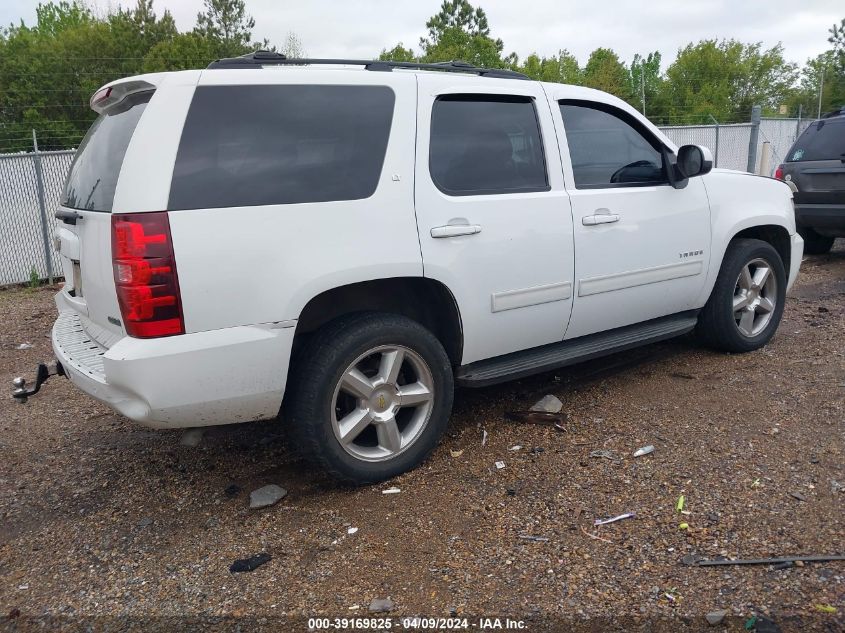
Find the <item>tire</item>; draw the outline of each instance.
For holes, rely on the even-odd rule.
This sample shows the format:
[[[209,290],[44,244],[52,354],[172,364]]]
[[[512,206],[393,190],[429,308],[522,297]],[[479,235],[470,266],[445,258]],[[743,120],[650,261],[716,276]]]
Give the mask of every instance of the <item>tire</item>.
[[[294,442],[308,460],[338,481],[356,485],[376,483],[412,469],[424,461],[436,446],[445,430],[452,409],[454,384],[450,360],[439,341],[426,329],[415,321],[393,314],[368,312],[350,315],[331,322],[315,333],[299,355],[290,373],[286,414]]]
[[[769,243],[755,239],[735,239],[729,245],[710,298],[700,314],[696,332],[706,345],[722,351],[739,353],[760,349],[772,338],[780,322],[785,304],[786,275],[782,261],[778,253]],[[769,269],[767,275],[760,271],[765,268]],[[735,305],[741,306],[735,313]]]
[[[804,253],[809,254],[816,255],[828,253],[831,249],[835,241],[835,237],[824,236],[820,234],[813,229],[808,227],[799,227],[798,232],[804,240]]]

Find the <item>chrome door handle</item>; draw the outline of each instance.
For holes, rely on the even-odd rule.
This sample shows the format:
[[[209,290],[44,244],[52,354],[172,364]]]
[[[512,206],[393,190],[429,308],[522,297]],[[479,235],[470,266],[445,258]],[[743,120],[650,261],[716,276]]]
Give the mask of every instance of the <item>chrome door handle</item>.
[[[432,228],[430,232],[432,238],[445,238],[458,236],[473,235],[481,232],[481,226],[476,224],[449,224]]]
[[[582,217],[582,224],[585,226],[590,226],[608,223],[614,223],[620,220],[621,215],[611,213],[606,209],[597,209],[593,215]]]

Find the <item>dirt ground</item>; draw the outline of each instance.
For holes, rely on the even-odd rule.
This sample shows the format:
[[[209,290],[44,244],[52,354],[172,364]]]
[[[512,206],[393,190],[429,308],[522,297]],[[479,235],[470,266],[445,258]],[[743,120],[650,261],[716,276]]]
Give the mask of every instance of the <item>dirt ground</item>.
[[[384,485],[354,489],[338,487],[305,466],[287,445],[277,422],[211,429],[195,449],[180,445],[180,431],[153,431],[138,427],[56,377],[26,407],[0,397],[0,629],[25,630],[44,617],[60,628],[79,623],[99,629],[211,626],[307,631],[307,616],[367,619],[372,599],[390,598],[393,630],[402,630],[401,616],[467,617],[469,629],[482,629],[481,616],[521,619],[524,630],[706,630],[705,613],[725,609],[728,630],[845,630],[845,562],[813,563],[778,570],[769,565],[700,567],[683,564],[684,556],[745,558],[845,553],[845,243],[840,240],[831,255],[806,258],[777,336],[763,351],[744,355],[723,355],[704,350],[687,338],[490,389],[458,392],[450,432],[425,465]],[[11,390],[11,379],[49,357],[54,289],[0,291],[0,384]],[[508,421],[505,412],[527,408],[547,392],[559,396],[570,416],[565,431]],[[272,482],[290,491],[277,506],[249,511],[249,491]],[[232,561],[266,551],[273,559],[250,573],[230,574]],[[637,517],[595,528],[592,520],[628,512]],[[649,457],[632,458],[632,451],[650,443],[657,448]],[[618,460],[589,456],[595,450],[609,450]],[[400,494],[381,494],[391,486],[402,488]],[[675,507],[682,494],[687,515]]]

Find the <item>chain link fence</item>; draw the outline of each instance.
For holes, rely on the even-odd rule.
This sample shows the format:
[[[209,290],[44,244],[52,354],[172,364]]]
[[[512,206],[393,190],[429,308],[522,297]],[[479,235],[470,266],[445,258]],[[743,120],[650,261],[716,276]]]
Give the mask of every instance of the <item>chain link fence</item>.
[[[66,174],[75,154],[74,150],[39,152],[0,155],[0,285],[20,283],[34,279],[43,280],[61,276],[59,260],[53,245],[53,237],[58,223],[53,214],[58,205]]]
[[[57,223],[53,213],[57,208],[67,172],[75,154],[73,150],[0,155],[0,286],[61,276],[59,257],[52,245]],[[796,119],[762,119],[759,124],[759,140],[755,148],[750,147],[753,123],[660,127],[676,145],[699,144],[711,149],[718,167],[745,171],[748,166],[749,152],[755,152],[755,172],[762,163],[762,152],[770,151],[767,176],[785,159],[786,153],[796,138],[812,121]],[[767,142],[770,150],[763,150]]]

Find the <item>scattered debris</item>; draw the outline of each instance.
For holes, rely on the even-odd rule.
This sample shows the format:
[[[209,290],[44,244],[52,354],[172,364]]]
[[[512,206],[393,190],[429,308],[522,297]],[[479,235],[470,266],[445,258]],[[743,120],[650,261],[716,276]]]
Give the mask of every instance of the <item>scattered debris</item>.
[[[683,522],[679,524],[679,529],[682,530],[687,530],[689,527],[688,523],[684,522]]]
[[[550,394],[546,395],[531,407],[531,411],[545,412],[555,414],[561,412],[563,404],[556,396]]]
[[[451,457],[456,458],[460,457],[463,453],[464,451],[463,449],[459,450],[451,450],[450,448],[450,453]]]
[[[361,607],[357,604],[355,604],[348,607],[348,610],[353,611],[358,609]]]
[[[592,458],[601,458],[608,459],[614,462],[619,462],[622,460],[616,456],[612,451],[604,449],[592,451],[589,455]]]
[[[284,497],[288,493],[285,489],[273,484],[271,484],[255,490],[250,493],[250,509],[257,509],[272,506]]]
[[[759,478],[757,478],[752,482],[751,487],[753,489],[761,487],[761,482]]]
[[[149,517],[144,517],[137,522],[136,525],[141,528],[147,527],[153,523],[153,519]]]
[[[839,491],[845,490],[845,485],[844,485],[836,480],[830,480],[831,486],[831,491],[834,493],[841,492]]]
[[[626,519],[633,518],[637,515],[632,512],[619,515],[611,518],[605,519],[596,519],[593,525],[598,526],[607,524]]]
[[[189,428],[184,431],[180,439],[180,445],[188,447],[195,447],[199,445],[202,439],[204,432],[204,428]]]
[[[633,453],[633,457],[639,457],[647,455],[652,453],[655,451],[655,447],[653,445],[649,445],[638,449]]]
[[[369,611],[373,613],[390,612],[394,607],[394,603],[389,597],[384,599],[373,599],[369,606]]]
[[[815,556],[801,556],[752,559],[725,559],[703,560],[698,561],[695,565],[702,566],[731,565],[756,565],[760,564],[767,565],[772,565],[787,562],[828,562],[845,560],[845,555],[817,555]]]
[[[393,494],[397,494],[401,492],[401,489],[397,487],[392,487],[382,491],[382,494],[388,494],[386,495]]]
[[[227,497],[233,498],[239,495],[241,489],[236,483],[232,483],[224,489],[224,492]]]
[[[488,438],[488,433],[486,430],[482,429],[482,447],[486,445]]]
[[[793,491],[788,493],[790,494],[789,495],[795,499],[799,501],[805,502],[807,501],[807,497],[803,494],[801,492]]]
[[[772,571],[778,571],[788,569],[793,567],[794,563],[790,561],[784,561],[786,562],[779,563],[773,566]]]
[[[601,541],[609,544],[613,544],[613,542],[607,539],[591,533],[586,530],[582,525],[581,530],[584,534],[593,539]]]
[[[229,570],[231,573],[250,572],[270,561],[272,558],[271,554],[264,552],[266,553],[260,553],[246,559],[238,559],[230,566]]]
[[[359,528],[350,526],[347,530],[347,534],[350,535],[356,534]]]
[[[827,604],[816,604],[815,609],[820,612],[832,614],[837,614],[837,608],[831,605]]]
[[[506,412],[505,416],[509,419],[513,421],[534,424],[546,425],[550,424],[560,431],[566,431],[564,424],[568,419],[568,414],[560,412],[556,413],[529,410],[527,411],[516,411]]]
[[[18,350],[24,350],[32,348],[33,346],[30,342],[25,342],[20,344],[15,348]]]
[[[505,468],[505,462],[501,461],[496,461],[495,463],[495,467],[500,470]]]
[[[677,602],[682,596],[678,592],[676,587],[674,587],[665,592],[664,593],[664,597],[668,600],[673,603]]]
[[[705,560],[703,556],[696,554],[686,554],[680,561],[685,565],[696,565],[699,561]]]
[[[676,508],[678,512],[684,511],[685,499],[684,495],[681,495],[678,499],[677,501]]]
[[[670,375],[677,378],[680,378],[688,380],[694,380],[695,376],[693,375],[680,372],[672,372]]]
[[[757,617],[756,616],[752,616],[745,622],[744,626],[745,630],[750,631],[755,627],[757,621]]]
[[[12,608],[9,612],[7,616],[8,620],[13,620],[19,617],[20,617],[21,613],[20,609],[16,608]]]
[[[523,448],[522,446],[517,444],[518,445],[511,446],[509,449],[509,451],[511,451],[515,452],[520,450]]]
[[[519,535],[518,538],[534,542],[548,542],[550,538],[540,536],[524,535]]]

